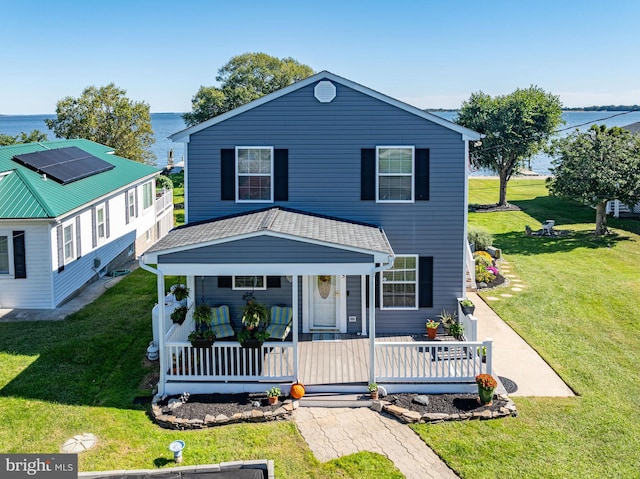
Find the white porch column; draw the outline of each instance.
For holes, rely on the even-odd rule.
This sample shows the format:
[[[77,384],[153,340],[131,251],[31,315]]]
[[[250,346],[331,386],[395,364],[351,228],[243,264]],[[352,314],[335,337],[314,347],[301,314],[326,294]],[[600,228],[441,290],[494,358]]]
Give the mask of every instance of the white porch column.
[[[370,345],[370,361],[369,382],[371,383],[375,382],[375,292],[375,273],[369,275],[369,323]]]
[[[361,275],[361,334],[366,337],[367,333],[367,325],[366,304],[366,295],[367,275]]]
[[[295,274],[292,277],[292,311],[293,315],[292,334],[294,355],[293,358],[293,370],[296,381],[298,377],[299,361],[299,350],[298,346],[299,340],[298,336],[299,332],[298,316],[298,299],[299,295],[298,292],[299,276]]]
[[[165,328],[166,323],[164,302],[165,296],[165,282],[164,275],[159,271],[157,275],[158,309],[158,337],[159,359],[159,370],[158,395],[160,396],[164,395],[166,377],[166,372],[169,366],[168,366],[165,349],[165,337],[166,333]]]

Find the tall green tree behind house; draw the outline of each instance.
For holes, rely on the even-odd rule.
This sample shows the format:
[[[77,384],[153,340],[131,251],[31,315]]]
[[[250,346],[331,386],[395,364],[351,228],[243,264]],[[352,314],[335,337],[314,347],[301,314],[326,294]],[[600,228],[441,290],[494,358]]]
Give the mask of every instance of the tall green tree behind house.
[[[4,146],[16,144],[21,143],[30,143],[43,141],[47,141],[47,135],[39,130],[35,129],[28,133],[22,132],[17,136],[13,136],[0,133],[0,146]]]
[[[233,57],[217,71],[216,81],[220,82],[220,86],[201,86],[196,94],[192,99],[192,111],[184,114],[183,118],[187,126],[192,126],[238,107],[310,76],[314,73],[311,67],[300,63],[292,58],[286,58],[280,59],[264,53],[247,53]]]
[[[149,149],[155,141],[152,130],[149,105],[144,102],[134,102],[125,96],[126,91],[111,84],[98,88],[91,86],[87,87],[79,98],[67,97],[57,103],[56,110],[57,118],[44,120],[48,127],[54,131],[56,137],[68,139],[82,138],[91,140],[114,148],[117,155],[146,164],[154,164],[156,159],[155,154]]]
[[[545,147],[550,137],[562,122],[562,105],[558,97],[546,92],[535,85],[525,89],[518,89],[507,95],[492,97],[482,92],[472,93],[470,99],[464,102],[455,122],[485,135],[480,144],[471,144],[470,149],[471,164],[476,167],[489,169],[498,175],[500,180],[500,190],[498,206],[507,206],[507,185],[512,176],[521,171],[525,161]]]
[[[547,187],[552,195],[570,198],[594,207],[596,211],[596,224],[595,235],[600,236],[607,232],[606,221],[606,201],[618,199],[624,204],[635,205],[640,201],[640,136],[631,134],[628,130],[617,127],[608,128],[604,125],[594,125],[585,132],[576,131],[568,136],[554,141],[550,149],[550,154],[557,158],[552,161],[551,171],[553,176],[547,179]]]

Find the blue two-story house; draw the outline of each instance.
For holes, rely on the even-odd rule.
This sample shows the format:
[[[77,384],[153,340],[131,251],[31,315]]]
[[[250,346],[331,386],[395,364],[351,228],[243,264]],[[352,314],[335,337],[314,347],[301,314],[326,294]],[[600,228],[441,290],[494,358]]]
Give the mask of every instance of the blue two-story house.
[[[190,304],[225,305],[237,331],[247,291],[266,306],[285,305],[293,319],[283,336],[264,344],[252,369],[238,358],[243,353],[234,337],[218,338],[212,348],[192,350],[185,339],[193,324],[173,325],[168,318],[172,305],[158,309],[155,322],[162,364],[160,390],[165,393],[230,389],[264,390],[264,382],[284,382],[298,377],[308,385],[333,383],[336,390],[348,383],[409,381],[454,382],[457,378],[420,372],[393,372],[387,363],[402,355],[399,349],[383,353],[384,341],[422,343],[426,318],[435,318],[442,310],[457,311],[457,298],[464,296],[467,207],[467,172],[468,142],[481,139],[479,134],[331,73],[323,72],[171,136],[174,141],[185,142],[185,225],[170,232],[144,255],[142,265],[158,274],[158,302],[167,302],[165,276],[181,276],[191,291]],[[342,356],[343,352],[302,352],[303,346],[344,346],[350,341],[364,341],[364,354]],[[221,367],[223,355],[239,364],[232,368]],[[434,352],[421,355],[431,362],[439,357]],[[354,377],[351,370],[361,366],[365,374]]]

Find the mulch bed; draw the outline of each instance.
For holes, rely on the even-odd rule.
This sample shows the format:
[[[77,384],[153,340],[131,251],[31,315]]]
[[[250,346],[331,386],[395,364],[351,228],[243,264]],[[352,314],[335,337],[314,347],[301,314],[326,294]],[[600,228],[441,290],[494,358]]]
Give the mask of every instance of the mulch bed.
[[[278,405],[268,405],[265,393],[241,393],[237,394],[197,394],[191,395],[186,403],[172,409],[168,407],[168,400],[173,399],[179,399],[179,395],[167,398],[158,404],[161,408],[163,413],[188,420],[193,419],[201,419],[208,415],[215,416],[223,414],[230,418],[236,413],[249,412],[255,409],[259,409],[263,411],[274,411],[282,406],[282,402],[286,397],[281,397]],[[477,401],[477,395],[471,394],[444,394],[426,395],[429,399],[429,405],[425,406],[412,401],[418,394],[394,394],[385,396],[384,400],[403,408],[415,411],[421,414],[432,413],[459,414],[487,410],[496,411],[507,404],[507,400],[495,399],[491,406],[482,406]]]

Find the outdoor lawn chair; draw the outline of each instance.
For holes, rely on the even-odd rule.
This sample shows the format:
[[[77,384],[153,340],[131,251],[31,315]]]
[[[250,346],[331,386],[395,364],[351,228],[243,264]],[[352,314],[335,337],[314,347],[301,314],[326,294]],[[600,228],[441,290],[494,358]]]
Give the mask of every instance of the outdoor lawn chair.
[[[235,332],[232,326],[230,316],[228,305],[219,305],[211,308],[211,328],[217,339],[225,338],[234,336]]]
[[[284,341],[291,329],[293,318],[293,312],[291,307],[282,306],[278,305],[271,308],[271,316],[269,324],[266,330],[269,334],[269,339],[279,339]]]
[[[544,224],[543,225],[543,235],[552,235],[554,234],[553,229],[554,224],[555,226],[555,221],[553,220],[546,220]]]

